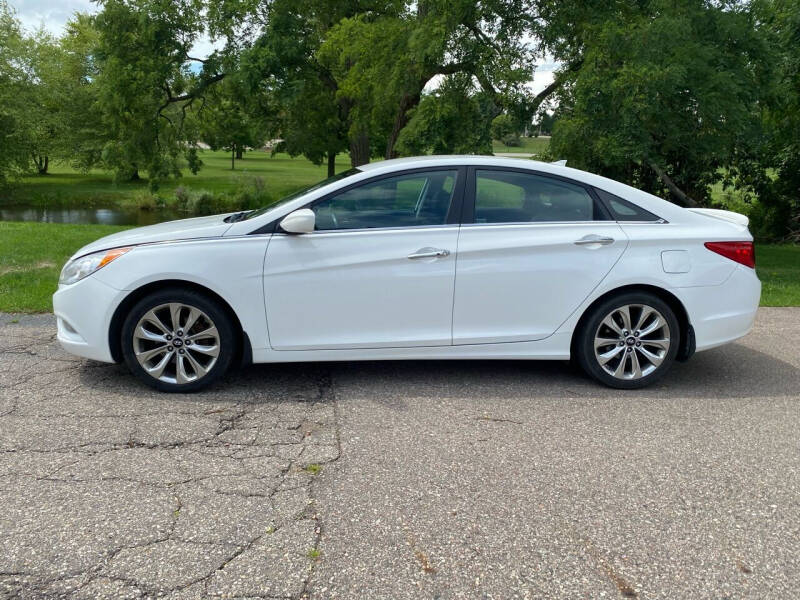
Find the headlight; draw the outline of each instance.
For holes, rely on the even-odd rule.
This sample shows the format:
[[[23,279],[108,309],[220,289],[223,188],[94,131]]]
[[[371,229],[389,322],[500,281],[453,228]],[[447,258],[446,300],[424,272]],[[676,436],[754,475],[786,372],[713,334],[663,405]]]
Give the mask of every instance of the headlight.
[[[66,285],[72,284],[86,277],[131,250],[131,247],[122,247],[86,255],[68,262],[62,269],[59,280],[59,284]]]

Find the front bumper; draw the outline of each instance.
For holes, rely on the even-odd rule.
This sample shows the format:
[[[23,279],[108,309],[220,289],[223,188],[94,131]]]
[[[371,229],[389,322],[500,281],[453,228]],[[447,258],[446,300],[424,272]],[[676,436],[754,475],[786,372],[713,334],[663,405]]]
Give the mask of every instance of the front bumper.
[[[697,351],[705,350],[731,342],[746,335],[752,328],[760,301],[761,283],[753,269],[743,266],[738,266],[724,283],[717,286],[687,287],[673,289],[686,308],[695,334]]]
[[[57,319],[57,338],[62,347],[71,354],[103,362],[114,362],[109,346],[109,327],[114,311],[127,292],[115,289],[90,275],[79,282],[66,286],[60,285],[58,290],[53,296],[54,313]]]

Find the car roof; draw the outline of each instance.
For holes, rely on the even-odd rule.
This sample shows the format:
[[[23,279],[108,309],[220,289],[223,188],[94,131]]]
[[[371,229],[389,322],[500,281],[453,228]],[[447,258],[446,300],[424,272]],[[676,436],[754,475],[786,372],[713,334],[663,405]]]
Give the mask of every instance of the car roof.
[[[453,165],[472,165],[505,166],[521,168],[531,168],[535,165],[538,170],[544,170],[552,164],[537,161],[533,161],[525,157],[514,158],[479,155],[425,155],[427,156],[407,157],[373,162],[359,166],[358,169],[366,172],[395,170],[436,165],[448,166]]]

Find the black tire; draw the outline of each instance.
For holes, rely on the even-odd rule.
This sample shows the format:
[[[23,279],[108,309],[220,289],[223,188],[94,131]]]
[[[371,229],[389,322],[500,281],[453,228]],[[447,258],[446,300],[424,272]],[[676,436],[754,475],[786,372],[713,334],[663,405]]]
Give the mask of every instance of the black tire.
[[[678,320],[670,306],[656,295],[646,292],[626,292],[610,298],[593,307],[582,321],[574,348],[578,363],[587,374],[607,386],[620,389],[638,389],[649,385],[662,378],[673,364],[680,345],[680,329]],[[646,335],[638,336],[640,332],[634,329],[640,316],[648,314],[641,306],[653,309],[658,312],[665,322],[663,326]],[[624,336],[603,322],[608,316],[619,328],[623,323],[624,307],[631,307],[627,310],[633,331]],[[649,313],[641,332],[657,324],[654,313]],[[596,356],[595,347],[596,337],[599,341],[617,340],[613,343],[600,345]],[[598,355],[608,359],[604,367]],[[667,349],[662,348],[666,339],[670,340]],[[616,376],[605,369],[611,370],[621,374]],[[642,375],[635,376],[637,366]],[[622,363],[622,371],[617,370]]]
[[[168,288],[145,296],[134,305],[123,323],[121,340],[123,357],[130,371],[146,384],[160,391],[184,393],[198,391],[211,385],[227,372],[236,354],[238,336],[237,331],[227,311],[214,300],[196,291],[178,288]],[[154,308],[159,321],[169,333],[170,341],[150,341],[134,334],[140,322]],[[137,348],[140,352],[151,349],[156,353],[152,359],[154,363],[163,359],[168,363],[159,379],[147,372],[137,357]],[[170,314],[169,304],[183,306],[178,312],[178,325],[190,322],[192,307],[202,313],[187,332],[173,329]],[[160,327],[152,326],[154,321],[150,320],[144,325],[148,333],[160,334]],[[178,375],[178,352],[180,352],[181,376]],[[157,352],[162,344],[169,344],[163,353]],[[213,331],[214,327],[213,337],[204,337],[205,332]],[[216,356],[209,356],[208,352],[217,352]],[[144,344],[150,344],[149,348],[142,349]],[[154,369],[153,364],[144,364]]]

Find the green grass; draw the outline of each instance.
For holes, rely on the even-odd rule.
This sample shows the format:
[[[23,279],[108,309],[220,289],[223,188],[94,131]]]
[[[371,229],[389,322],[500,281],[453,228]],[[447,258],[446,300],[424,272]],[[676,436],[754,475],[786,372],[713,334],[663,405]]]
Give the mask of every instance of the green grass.
[[[0,221],[0,312],[48,312],[52,310],[51,297],[57,287],[57,282],[61,268],[65,262],[74,252],[87,243],[125,228],[101,225],[72,225],[6,222]]]
[[[800,306],[800,246],[788,245],[757,245],[756,252],[757,273],[762,282],[762,289],[761,306]]]
[[[102,225],[77,225],[6,222],[0,221],[0,312],[49,312],[51,308],[51,297],[57,288],[57,282],[60,270],[66,260],[80,247],[103,236],[125,229],[121,227]],[[756,251],[759,276],[763,284],[761,304],[765,306],[800,306],[800,246],[776,245],[758,245]],[[321,470],[321,465],[311,464],[304,469],[313,475]]]
[[[493,152],[498,153],[526,153],[539,154],[547,149],[550,141],[550,137],[528,137],[521,137],[522,146],[507,146],[498,140],[493,140]]]
[[[245,154],[243,159],[237,160],[235,170],[230,169],[230,155],[224,152],[201,151],[200,156],[204,164],[196,176],[186,171],[183,176],[176,179],[172,178],[161,183],[157,195],[166,199],[173,199],[175,190],[178,186],[193,190],[205,190],[216,194],[233,193],[243,182],[255,176],[263,178],[267,192],[274,200],[327,177],[327,166],[321,165],[317,166],[302,157],[292,158],[285,154],[272,155],[262,151],[252,151]],[[66,165],[52,165],[48,175],[32,175],[24,178],[9,191],[0,194],[0,204],[41,206],[94,207],[124,206],[137,203],[136,197],[148,189],[148,181],[124,182],[114,183],[112,173],[95,169],[87,173],[78,172]],[[350,168],[349,157],[341,154],[337,159],[337,172]]]

